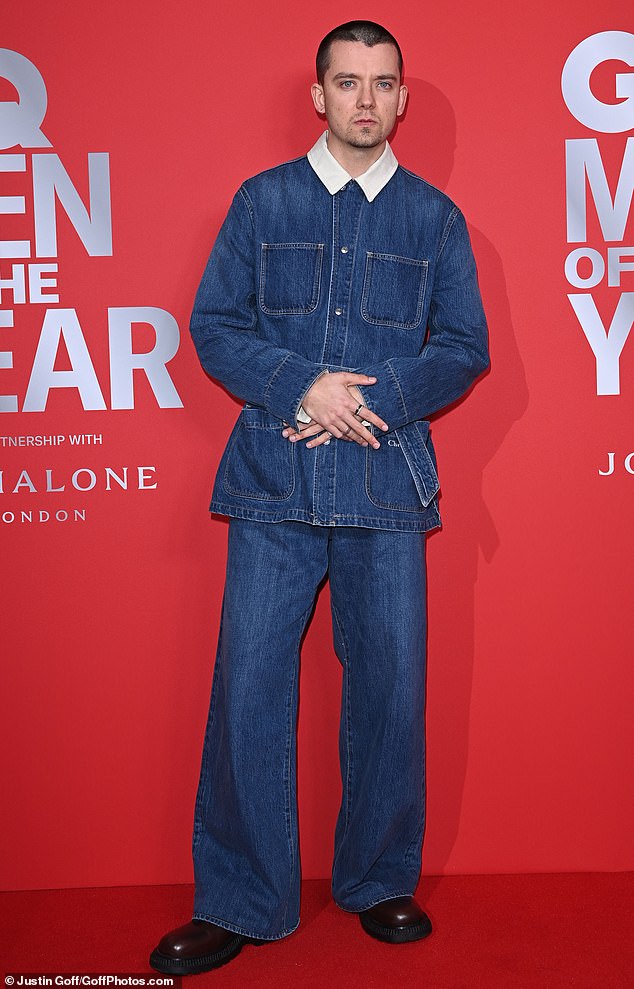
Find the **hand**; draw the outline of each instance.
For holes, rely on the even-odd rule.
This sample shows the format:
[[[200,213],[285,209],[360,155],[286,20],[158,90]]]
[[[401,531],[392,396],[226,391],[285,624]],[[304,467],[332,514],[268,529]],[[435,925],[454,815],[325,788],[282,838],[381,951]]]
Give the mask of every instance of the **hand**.
[[[289,425],[285,420],[283,423],[285,428],[282,433],[283,437],[296,440],[299,439],[308,439],[323,433],[320,439],[319,445],[326,444],[330,441],[330,435],[327,431],[323,431],[322,426],[313,419],[309,423],[305,423],[298,429]],[[360,392],[356,386],[349,386],[350,393],[357,398],[357,406],[362,403],[363,398]],[[350,431],[339,437],[348,442],[354,442],[350,435]],[[360,445],[367,446],[367,442],[363,440]]]
[[[307,443],[307,447],[314,447],[327,441],[331,436],[353,440],[362,445],[370,445],[377,450],[381,446],[379,442],[354,413],[363,399],[356,385],[373,385],[377,378],[351,372],[334,372],[320,376],[304,396],[303,407],[313,420],[305,428],[286,433],[291,441],[321,434]],[[363,418],[385,432],[390,427],[377,415],[364,407]]]
[[[311,421],[304,424],[298,430],[284,421],[284,429],[281,435],[295,442],[298,440],[307,440],[314,436],[318,437],[315,441],[305,446],[319,446],[330,442],[331,437],[330,433],[321,426],[322,425],[311,418]],[[355,384],[350,387],[350,392],[357,400],[357,408],[363,400],[363,396]],[[338,438],[345,440],[349,443],[355,442],[350,435],[351,430]],[[361,440],[360,446],[368,446],[366,440]],[[359,415],[361,415],[361,409],[359,409]],[[366,418],[365,423],[369,422]]]

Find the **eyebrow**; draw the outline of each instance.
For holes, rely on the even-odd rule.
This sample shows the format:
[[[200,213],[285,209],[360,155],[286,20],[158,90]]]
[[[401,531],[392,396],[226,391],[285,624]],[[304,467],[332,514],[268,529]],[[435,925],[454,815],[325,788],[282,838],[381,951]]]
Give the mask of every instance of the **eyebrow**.
[[[339,72],[333,78],[333,80],[346,79],[360,79],[361,77],[355,73]],[[374,77],[375,79],[382,80],[390,80],[395,81],[397,80],[397,76],[393,74],[385,73],[387,74],[380,74]]]

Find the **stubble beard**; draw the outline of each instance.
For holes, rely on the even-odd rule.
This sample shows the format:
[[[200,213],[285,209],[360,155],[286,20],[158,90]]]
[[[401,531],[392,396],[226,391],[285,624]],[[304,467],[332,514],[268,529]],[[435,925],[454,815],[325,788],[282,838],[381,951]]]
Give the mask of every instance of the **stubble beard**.
[[[363,127],[359,130],[354,131],[350,134],[349,143],[352,147],[359,148],[370,148],[378,146],[383,140],[382,134],[373,133],[371,127]]]

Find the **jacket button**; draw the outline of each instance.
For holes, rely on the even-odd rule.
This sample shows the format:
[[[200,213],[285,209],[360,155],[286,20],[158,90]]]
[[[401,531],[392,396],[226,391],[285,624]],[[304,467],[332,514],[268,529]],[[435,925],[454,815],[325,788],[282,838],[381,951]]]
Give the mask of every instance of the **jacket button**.
[[[345,246],[344,246],[342,247],[341,248],[341,253],[346,254],[349,252],[349,248]]]
[[[339,316],[342,315],[343,310],[340,308],[338,307],[334,309],[335,315]]]

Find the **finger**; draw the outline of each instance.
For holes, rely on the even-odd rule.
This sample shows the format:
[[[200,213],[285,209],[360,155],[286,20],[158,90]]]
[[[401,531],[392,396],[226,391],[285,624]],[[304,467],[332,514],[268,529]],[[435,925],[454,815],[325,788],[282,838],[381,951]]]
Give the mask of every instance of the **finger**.
[[[290,426],[286,425],[288,426],[282,431],[282,436],[290,439],[294,436],[299,437],[302,430],[297,430],[294,426]]]
[[[360,420],[350,413],[346,421],[351,425],[350,437],[359,443],[369,443],[373,448],[378,449],[380,444],[376,437],[365,427],[362,424]]]
[[[343,430],[342,435],[339,439],[349,442],[355,442],[351,434],[353,433],[352,427],[348,426]]]
[[[327,428],[333,436],[338,439],[351,438],[354,431],[354,427],[344,416],[350,414],[345,411],[333,418],[325,425],[321,429]],[[356,421],[358,425],[358,420],[354,420]]]
[[[363,385],[365,384],[370,385],[376,383],[376,377],[357,373],[355,372],[342,372],[345,376],[345,380],[344,382],[348,387],[352,385]]]
[[[288,438],[292,441],[295,442],[299,440],[309,438],[323,431],[324,426],[316,422],[312,422],[300,430],[299,431],[295,430],[293,434]]]
[[[312,438],[306,445],[307,448],[311,448],[328,443],[332,437],[332,433],[329,431],[322,431],[316,438]]]
[[[348,406],[359,420],[365,420],[370,422],[379,428],[383,431],[387,431],[389,428],[388,424],[381,418],[364,405],[358,401],[355,396],[352,396],[352,400],[356,403],[353,407],[352,404]]]
[[[359,411],[355,413],[358,419],[368,421],[382,430],[387,431],[389,427],[387,423],[383,420],[375,413],[363,405]]]

